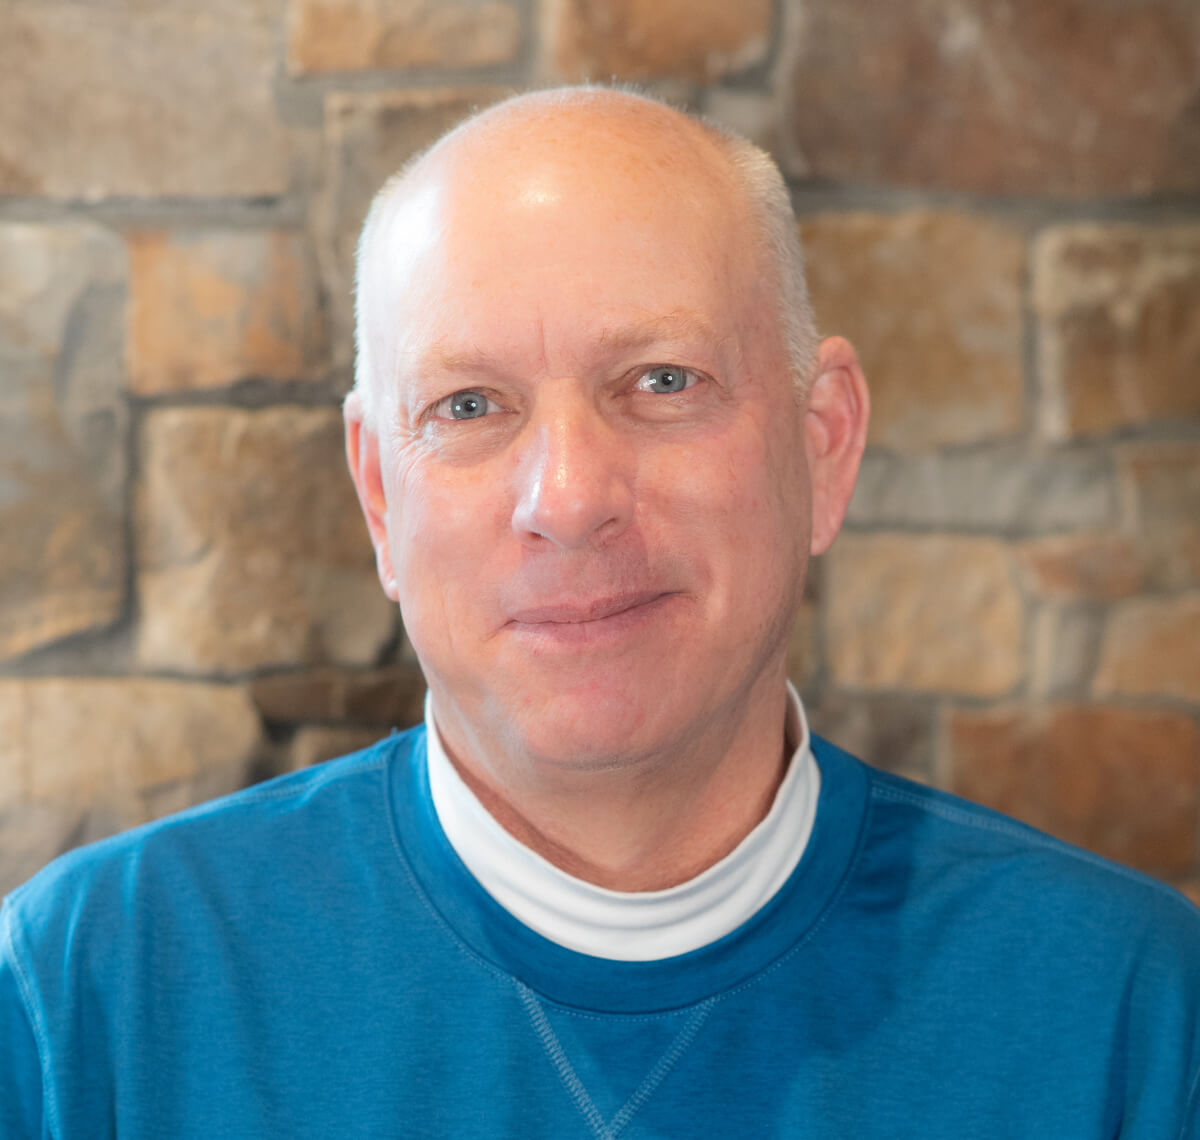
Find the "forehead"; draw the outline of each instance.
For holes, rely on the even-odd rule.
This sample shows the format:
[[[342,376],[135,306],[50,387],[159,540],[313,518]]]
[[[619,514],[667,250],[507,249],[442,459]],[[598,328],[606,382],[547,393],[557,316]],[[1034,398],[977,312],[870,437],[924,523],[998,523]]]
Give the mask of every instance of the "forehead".
[[[379,273],[373,282],[382,302],[383,333],[452,353],[468,347],[491,349],[540,330],[548,351],[589,343],[603,349],[656,330],[665,334],[727,336],[757,298],[763,279],[748,208],[710,142],[664,125],[574,116],[511,124],[466,140],[436,159],[403,192],[380,243]]]

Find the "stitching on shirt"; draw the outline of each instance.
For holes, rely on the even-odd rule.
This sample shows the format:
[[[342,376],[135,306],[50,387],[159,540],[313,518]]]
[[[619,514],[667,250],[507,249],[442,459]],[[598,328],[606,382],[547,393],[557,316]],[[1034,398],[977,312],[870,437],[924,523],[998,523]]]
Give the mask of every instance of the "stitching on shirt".
[[[528,987],[514,979],[515,986],[532,1024],[535,1032],[565,1088],[587,1121],[598,1140],[614,1140],[614,1134],[604,1121],[602,1116],[573,1067],[534,993]]]
[[[49,1119],[51,1136],[61,1134],[60,1116],[55,1088],[52,1079],[52,1066],[48,1032],[33,996],[32,985],[20,960],[15,943],[17,919],[11,908],[5,908],[0,953],[12,967],[21,999],[37,1044],[43,1080],[43,1096],[44,1110]]]
[[[642,1083],[616,1115],[609,1126],[609,1132],[614,1139],[620,1136],[632,1119],[673,1069],[694,1041],[713,1008],[714,1001],[710,999],[698,1006],[667,1052],[661,1058]]]
[[[1155,880],[1146,878],[1120,865],[1019,824],[1009,823],[1004,820],[978,816],[968,810],[889,785],[873,782],[872,798],[900,802],[941,817],[951,822],[974,829],[994,832],[1018,839],[1034,847],[1053,852],[1125,879],[1142,887],[1148,887],[1155,893],[1190,912],[1194,907],[1174,890]]]

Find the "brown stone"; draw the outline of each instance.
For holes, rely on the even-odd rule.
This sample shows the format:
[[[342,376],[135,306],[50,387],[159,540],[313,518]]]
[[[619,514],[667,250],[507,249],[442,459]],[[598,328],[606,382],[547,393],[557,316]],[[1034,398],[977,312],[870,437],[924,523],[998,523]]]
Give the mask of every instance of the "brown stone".
[[[131,388],[141,394],[218,387],[247,377],[287,380],[319,378],[324,357],[325,335],[314,262],[301,234],[284,231],[211,231],[170,234],[162,231],[138,231],[129,238],[131,283],[129,368]]]
[[[954,213],[913,212],[897,215],[848,214],[816,216],[800,224],[819,331],[846,335],[859,351],[873,396],[869,441],[904,452],[1013,434],[1021,427],[1023,399],[1021,302],[1024,244],[1019,233],[996,223]]]
[[[1118,514],[1115,481],[1110,457],[1094,450],[1029,448],[1025,443],[907,454],[871,449],[865,455],[848,515],[852,524],[876,527],[904,527],[1039,535],[1116,526]]]
[[[1200,879],[1191,879],[1178,884],[1178,888],[1182,894],[1192,902],[1195,906],[1200,907]]]
[[[0,193],[88,200],[112,196],[258,196],[282,194],[289,181],[288,139],[276,116],[272,88],[281,0],[208,0],[202,5],[176,3],[147,5],[143,0],[107,0],[103,3],[79,3],[62,0],[7,0],[0,16]]]
[[[389,176],[469,114],[503,97],[505,92],[492,88],[476,88],[361,94],[334,93],[327,98],[325,109],[325,162],[324,193],[318,205],[316,222],[321,240],[322,259],[334,333],[334,362],[345,371],[353,360],[353,279],[355,246],[371,200]]]
[[[743,0],[735,5],[725,0],[609,0],[601,5],[590,0],[547,0],[547,40],[558,75],[571,80],[598,80],[664,77],[708,81],[743,69],[764,59],[772,20],[770,0]]]
[[[1126,528],[1134,537],[1148,588],[1172,590],[1200,587],[1200,444],[1153,443],[1129,445],[1118,449],[1118,463]]]
[[[126,261],[121,241],[109,231],[81,221],[46,225],[0,224],[0,536],[0,658],[15,656],[65,636],[112,623],[122,612],[126,590],[123,485],[126,469],[127,410],[122,397],[124,345],[121,334],[126,296]]]
[[[1111,534],[1083,534],[1043,538],[1018,547],[1018,557],[1029,589],[1041,597],[1064,601],[1111,601],[1131,596],[1140,590],[1143,579],[1141,559],[1135,543],[1127,536]]]
[[[1114,608],[1106,628],[1095,684],[1096,693],[1138,696],[1167,696],[1200,703],[1200,592],[1180,596],[1136,599]]]
[[[514,60],[520,44],[520,17],[512,3],[413,0],[291,0],[287,67],[292,74],[422,67],[458,68],[502,63]]]
[[[797,174],[858,183],[937,187],[992,193],[1027,193],[1059,196],[1124,195],[1200,189],[1200,7],[1191,0],[1131,0],[1098,4],[1091,0],[944,0],[883,4],[870,0],[807,0],[791,7],[783,96],[792,171]]]
[[[1113,859],[1159,873],[1189,872],[1197,855],[1197,822],[1200,817],[1200,736],[1194,719],[1174,713],[1100,706],[1067,705],[1040,709],[956,710],[949,714],[946,726],[952,790]]]
[[[255,678],[251,685],[251,695],[264,720],[281,723],[298,723],[318,721],[350,721],[355,723],[406,728],[422,721],[426,685],[422,673],[413,666],[404,665],[366,671],[352,670],[318,669],[269,674]]]
[[[143,666],[197,672],[232,672],[263,667],[329,663],[368,665],[393,635],[397,616],[378,585],[372,553],[343,458],[341,417],[335,409],[279,408],[254,412],[216,408],[164,409],[150,413],[143,423],[137,529],[140,614],[137,651]]]
[[[287,770],[296,770],[308,767],[366,748],[378,741],[382,734],[378,729],[337,726],[311,726],[300,729],[292,740],[287,759]]]
[[[998,696],[1010,692],[1021,678],[1024,616],[1011,558],[1003,543],[988,539],[887,535],[867,536],[846,534],[834,545],[826,570],[827,603],[825,640],[831,675],[836,684],[853,688],[934,691],[980,696]]]
[[[1034,301],[1039,323],[1039,370],[1043,391],[1039,419],[1043,433],[1050,439],[1101,433],[1125,426],[1181,418],[1200,418],[1200,225],[1155,226],[1081,224],[1056,227],[1041,235],[1034,249]]]
[[[150,819],[147,799],[163,789],[183,785],[202,798],[240,787],[260,741],[259,720],[245,691],[237,687],[132,678],[0,680],[0,721],[7,730],[0,739],[0,772],[7,773],[3,787],[6,803],[45,803],[87,806],[97,803],[108,804],[123,827]]]

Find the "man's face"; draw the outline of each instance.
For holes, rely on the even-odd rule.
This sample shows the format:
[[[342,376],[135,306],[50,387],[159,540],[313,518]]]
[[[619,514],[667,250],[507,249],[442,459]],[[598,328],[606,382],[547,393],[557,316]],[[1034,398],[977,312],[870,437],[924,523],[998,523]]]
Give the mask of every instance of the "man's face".
[[[390,230],[406,250],[393,258],[383,237],[383,326],[377,337],[396,383],[378,399],[380,476],[386,499],[386,539],[404,623],[433,691],[439,724],[453,750],[507,752],[564,764],[599,766],[680,753],[721,732],[758,687],[780,689],[787,635],[801,592],[809,545],[810,509],[803,425],[770,294],[741,209],[721,183],[685,163],[643,161],[612,146],[598,162],[583,143],[547,154],[511,146],[483,161],[459,162],[415,195]],[[434,237],[414,254],[413,226]]]

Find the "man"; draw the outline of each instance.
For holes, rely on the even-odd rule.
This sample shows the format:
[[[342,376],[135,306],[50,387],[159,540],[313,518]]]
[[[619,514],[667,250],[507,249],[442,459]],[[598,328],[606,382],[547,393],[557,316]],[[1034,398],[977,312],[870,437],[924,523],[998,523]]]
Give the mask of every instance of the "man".
[[[785,646],[809,559],[835,538],[866,436],[867,390],[850,345],[814,337],[785,188],[768,160],[750,146],[644,98],[584,89],[526,96],[484,113],[443,139],[376,199],[359,250],[357,389],[346,402],[348,454],[387,594],[397,601],[430,685],[425,728],[66,857],[9,898],[0,939],[0,1109],[7,1136],[886,1137],[1194,1137],[1200,1135],[1200,916],[1174,892],[994,814],[871,770],[808,734],[799,701],[785,683]]]

